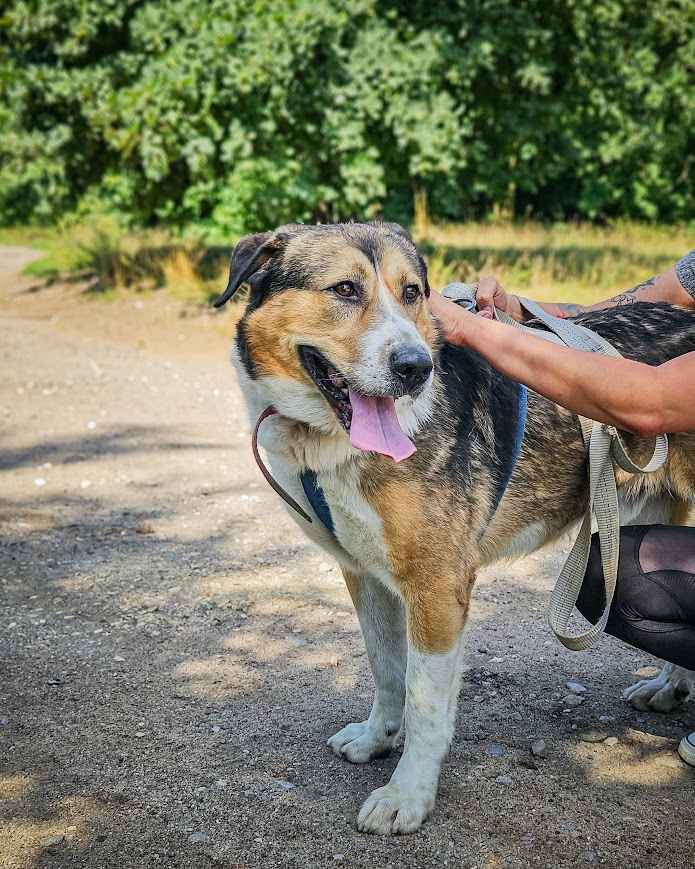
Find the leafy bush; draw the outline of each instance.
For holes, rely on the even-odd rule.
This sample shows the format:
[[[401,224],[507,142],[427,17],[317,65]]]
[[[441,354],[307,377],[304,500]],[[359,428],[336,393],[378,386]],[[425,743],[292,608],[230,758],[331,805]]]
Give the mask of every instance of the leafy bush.
[[[7,0],[0,20],[0,223],[43,221],[105,209],[131,224],[189,226],[228,238],[286,221],[378,215],[408,221],[416,195],[425,198],[434,218],[480,218],[490,213],[545,218],[626,216],[674,221],[695,218],[695,0],[250,0]]]

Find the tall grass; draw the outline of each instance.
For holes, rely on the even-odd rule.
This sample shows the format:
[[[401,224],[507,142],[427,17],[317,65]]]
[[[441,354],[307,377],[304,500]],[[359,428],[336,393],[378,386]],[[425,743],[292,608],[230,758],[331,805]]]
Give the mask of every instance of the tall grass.
[[[522,222],[443,224],[432,222],[427,216],[425,202],[417,203],[413,234],[428,259],[431,286],[440,287],[452,280],[473,281],[483,274],[494,274],[506,288],[524,293],[542,300],[574,300],[578,302],[591,303],[633,286],[670,267],[686,252],[695,246],[695,228],[617,222],[603,227],[584,224],[541,224],[528,221]]]
[[[44,256],[28,265],[26,272],[48,282],[67,277],[84,278],[93,294],[123,290],[147,291],[165,289],[183,301],[205,302],[219,293],[226,280],[230,248],[207,246],[197,239],[180,238],[161,230],[124,231],[113,222],[105,219],[91,223],[64,227],[0,230],[0,242],[33,246],[43,250]]]
[[[610,296],[670,267],[684,252],[695,246],[695,229],[684,227],[656,226],[622,222],[603,227],[581,224],[542,224],[531,222],[463,223],[435,223],[428,216],[425,196],[416,196],[416,208],[411,233],[428,260],[431,286],[439,288],[453,280],[475,281],[481,274],[494,274],[506,288],[540,299],[573,300],[586,303]],[[32,245],[45,251],[45,256],[31,264],[26,271],[47,281],[70,274],[89,281],[92,291],[145,290],[165,289],[184,301],[206,302],[224,288],[231,246],[212,246],[194,238],[176,236],[161,230],[126,232],[108,220],[100,220],[87,224],[41,229],[0,230],[0,242]]]

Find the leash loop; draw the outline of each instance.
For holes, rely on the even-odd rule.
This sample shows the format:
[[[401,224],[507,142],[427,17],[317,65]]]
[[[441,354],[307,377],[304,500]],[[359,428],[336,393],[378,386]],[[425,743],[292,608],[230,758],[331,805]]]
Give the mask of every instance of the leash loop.
[[[548,621],[555,635],[566,648],[575,651],[588,650],[604,631],[608,620],[617,582],[620,541],[620,515],[614,463],[629,473],[652,473],[663,467],[668,455],[668,440],[665,434],[656,436],[652,458],[642,467],[631,458],[621,435],[614,426],[602,424],[579,416],[583,438],[588,454],[589,486],[589,499],[578,535],[559,576],[552,594],[548,612]],[[586,631],[577,635],[569,634],[570,621],[584,580],[591,544],[592,514],[595,518],[599,535],[604,584],[604,608],[597,622]],[[616,358],[621,356],[618,350],[604,338],[580,324],[550,315],[534,301],[520,298],[522,306],[545,325],[567,346],[585,351],[602,353]],[[538,336],[542,333],[528,329]]]
[[[257,421],[252,436],[252,449],[255,461],[264,477],[273,490],[294,510],[304,519],[310,523],[314,522],[308,514],[297,502],[274,478],[262,459],[258,447],[258,433],[262,422],[271,416],[279,412],[271,405],[262,412]]]

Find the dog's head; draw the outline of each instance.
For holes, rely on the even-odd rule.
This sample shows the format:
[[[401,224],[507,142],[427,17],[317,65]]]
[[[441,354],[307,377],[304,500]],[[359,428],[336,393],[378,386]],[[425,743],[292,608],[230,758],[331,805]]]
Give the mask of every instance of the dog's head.
[[[412,434],[427,415],[431,402],[433,357],[437,334],[425,301],[429,293],[425,263],[401,226],[387,223],[359,224],[314,225],[288,225],[275,231],[244,237],[233,250],[228,287],[214,304],[221,307],[245,282],[249,287],[247,308],[238,325],[237,349],[246,374],[283,416],[303,422],[330,435],[340,430],[350,433],[353,445],[372,450],[380,437],[386,439],[387,455],[399,451],[399,435]]]

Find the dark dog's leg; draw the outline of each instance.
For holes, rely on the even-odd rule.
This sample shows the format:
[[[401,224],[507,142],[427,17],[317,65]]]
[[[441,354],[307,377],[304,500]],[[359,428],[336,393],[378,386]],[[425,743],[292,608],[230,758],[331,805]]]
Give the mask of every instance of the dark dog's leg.
[[[418,828],[434,806],[441,765],[448,750],[453,733],[461,667],[462,632],[467,605],[462,605],[455,592],[455,583],[430,579],[426,582],[402,584],[408,619],[408,653],[405,722],[406,736],[403,754],[388,784],[372,792],[363,805],[358,815],[358,827],[361,831],[384,834],[412,832]]]
[[[358,577],[344,570],[344,576],[358,615],[375,683],[375,696],[370,716],[366,721],[348,724],[327,741],[333,752],[354,763],[363,763],[387,753],[391,750],[401,728],[405,697],[405,678],[407,653],[405,613],[402,601],[377,580],[369,577]]]

